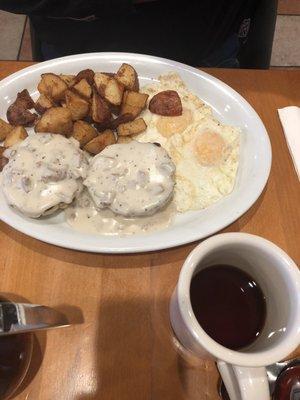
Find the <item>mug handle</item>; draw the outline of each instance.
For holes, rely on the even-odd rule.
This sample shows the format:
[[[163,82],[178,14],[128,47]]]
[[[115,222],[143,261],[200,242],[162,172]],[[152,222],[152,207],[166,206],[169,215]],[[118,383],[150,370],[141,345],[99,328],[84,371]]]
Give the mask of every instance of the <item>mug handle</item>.
[[[229,396],[231,400],[270,400],[270,394],[266,368],[262,367],[247,367],[235,366],[222,361],[218,361],[217,366]]]

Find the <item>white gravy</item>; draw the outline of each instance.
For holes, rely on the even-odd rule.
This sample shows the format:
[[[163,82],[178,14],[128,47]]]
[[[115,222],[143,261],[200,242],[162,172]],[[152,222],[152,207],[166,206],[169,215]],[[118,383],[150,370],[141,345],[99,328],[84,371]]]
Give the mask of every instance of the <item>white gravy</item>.
[[[3,192],[8,203],[17,209],[23,214],[32,218],[36,218],[60,206],[71,203],[74,198],[82,189],[82,178],[86,178],[88,164],[83,152],[79,148],[79,144],[76,140],[69,139],[57,134],[44,134],[40,133],[28,137],[21,143],[9,149],[4,152],[5,156],[9,158],[8,164],[3,168],[2,175],[2,186]]]
[[[124,236],[122,235],[144,234],[163,229],[170,225],[176,213],[176,208],[172,201],[164,208],[153,215],[143,217],[129,218],[119,215],[114,214],[111,210],[107,209],[97,210],[92,200],[87,192],[83,191],[75,202],[65,210],[66,220],[71,227],[82,232],[91,234],[114,235]]]
[[[167,204],[172,196],[175,182],[174,174],[175,170],[175,166],[167,153],[163,148],[151,143],[140,143],[135,141],[125,144],[115,144],[107,147],[100,153],[91,160],[87,178],[83,183],[87,188],[94,202],[98,209],[104,209],[109,208],[116,214],[131,218],[136,217],[152,215]]]

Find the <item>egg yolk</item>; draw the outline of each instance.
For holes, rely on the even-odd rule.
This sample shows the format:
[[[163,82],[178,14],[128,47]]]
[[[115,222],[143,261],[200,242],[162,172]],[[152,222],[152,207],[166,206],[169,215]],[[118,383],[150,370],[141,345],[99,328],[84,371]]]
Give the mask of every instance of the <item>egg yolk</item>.
[[[215,132],[206,131],[200,134],[196,140],[195,147],[195,153],[198,161],[201,165],[206,166],[210,166],[215,165],[221,162],[223,158],[224,151],[226,146],[225,142],[221,135]]]
[[[163,116],[159,117],[157,123],[156,122],[156,127],[160,134],[167,138],[172,136],[172,135],[176,133],[180,133],[184,132],[187,127],[193,122],[193,117],[192,113],[190,109],[183,109],[182,115],[178,116],[171,117],[167,116]]]

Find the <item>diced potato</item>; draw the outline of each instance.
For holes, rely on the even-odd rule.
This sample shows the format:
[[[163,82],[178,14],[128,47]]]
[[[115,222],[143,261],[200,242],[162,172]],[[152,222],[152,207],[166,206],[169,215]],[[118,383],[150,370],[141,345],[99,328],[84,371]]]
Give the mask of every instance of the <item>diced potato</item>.
[[[71,112],[68,108],[60,107],[54,107],[47,110],[42,116],[38,122],[35,126],[35,132],[45,132],[58,134],[67,135],[72,132],[73,126],[72,116]]]
[[[55,102],[62,100],[63,100],[65,92],[68,88],[68,87],[64,80],[62,79],[57,75],[53,73],[46,73],[41,75],[42,78],[38,85],[38,89],[40,93],[45,95]]]
[[[124,144],[129,143],[133,140],[131,136],[118,136],[117,143],[120,144]]]
[[[92,86],[94,82],[94,76],[95,72],[93,70],[89,69],[86,69],[81,71],[76,75],[75,80],[77,84],[81,79],[86,79],[88,83]]]
[[[66,83],[69,88],[74,86],[72,85],[74,85],[76,81],[75,80],[75,75],[70,75],[60,74],[59,77]]]
[[[112,78],[110,78],[105,88],[104,93],[104,98],[110,103],[116,106],[120,105],[121,104],[124,90],[124,86],[117,81],[116,79]]]
[[[41,93],[38,99],[35,104],[35,109],[39,114],[43,114],[46,110],[54,106],[56,106],[55,105],[52,100],[47,97],[46,95],[42,94]]]
[[[37,114],[33,113],[32,113],[16,103],[12,103],[9,107],[6,114],[7,118],[7,119],[11,125],[18,126],[20,125],[25,126],[32,126],[35,122],[38,116]]]
[[[105,73],[100,72],[96,72],[94,76],[94,82],[98,92],[103,98],[105,94],[105,89],[110,79],[110,77]]]
[[[24,89],[24,90],[17,94],[16,100],[8,107],[6,115],[8,122],[12,125],[17,126],[21,125],[26,126],[32,126],[35,122],[38,116],[34,113],[32,113],[28,110],[34,107],[34,103],[27,90],[28,89]]]
[[[28,136],[27,132],[23,126],[17,126],[10,131],[6,138],[4,142],[4,146],[6,147],[10,147],[22,141]]]
[[[132,114],[133,118],[136,118],[141,112],[145,107],[148,99],[149,95],[144,93],[140,93],[133,91],[125,91],[123,98],[121,109],[121,114]]]
[[[0,117],[0,141],[3,141],[6,137],[13,129],[14,127],[12,126],[8,123],[2,119]]]
[[[88,123],[84,121],[79,120],[74,123],[72,137],[79,141],[80,145],[81,148],[93,139],[98,136],[98,132],[97,131],[93,126]]]
[[[119,69],[115,77],[118,81],[119,82],[124,85],[125,88],[131,90],[139,92],[139,85],[138,76],[136,71],[131,65],[124,63],[123,63]]]
[[[143,118],[139,118],[132,121],[125,123],[120,124],[117,129],[118,135],[122,136],[126,136],[138,134],[146,130],[147,126]]]
[[[89,102],[85,100],[77,94],[71,91],[72,90],[66,90],[65,95],[66,107],[70,110],[72,117],[73,121],[77,120],[82,119],[88,115],[90,106]]]
[[[177,92],[173,90],[166,90],[160,92],[153,96],[149,103],[149,110],[153,113],[164,116],[178,116],[182,115],[182,103],[180,98]]]
[[[77,84],[73,86],[73,89],[77,92],[83,97],[89,99],[91,98],[92,93],[92,89],[86,79],[81,79]]]
[[[119,115],[117,118],[108,120],[102,123],[95,123],[95,128],[99,131],[97,132],[102,132],[107,129],[116,130],[119,125],[130,121],[133,119],[131,114],[122,114],[124,115]]]
[[[92,154],[97,154],[101,152],[104,148],[117,142],[114,134],[113,131],[109,130],[105,130],[104,132],[100,134],[89,142],[84,146],[84,150],[85,150]]]
[[[27,89],[25,89],[23,90],[17,94],[17,98],[15,102],[16,103],[21,106],[25,109],[30,109],[34,107],[34,102],[29,94],[29,93]]]
[[[133,120],[132,114],[126,113],[128,114],[124,114],[120,115],[116,118],[110,122],[110,127],[108,128],[115,130],[121,124],[123,124]]]
[[[124,90],[124,85],[118,82],[114,77],[109,75],[106,73],[99,72],[94,74],[94,79],[95,85],[100,96],[104,97],[108,102],[114,106],[118,106],[121,104]]]
[[[0,173],[4,167],[8,162],[9,161],[3,154],[6,149],[6,147],[0,146]]]
[[[111,120],[111,112],[105,100],[101,98],[99,94],[94,89],[92,100],[91,114],[93,121],[103,124]]]

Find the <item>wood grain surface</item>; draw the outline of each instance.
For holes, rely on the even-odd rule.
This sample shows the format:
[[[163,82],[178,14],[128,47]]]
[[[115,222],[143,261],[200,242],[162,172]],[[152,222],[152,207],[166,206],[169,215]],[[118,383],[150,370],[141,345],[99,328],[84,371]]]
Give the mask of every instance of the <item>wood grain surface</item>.
[[[213,363],[192,359],[187,360],[177,348],[169,326],[168,309],[170,296],[175,286],[183,261],[197,243],[169,250],[135,255],[100,255],[73,251],[45,244],[22,234],[0,222],[0,292],[19,297],[33,303],[44,304],[62,309],[74,323],[83,321],[63,330],[54,330],[38,335],[31,369],[27,380],[16,399],[21,400],[141,400],[152,400],[218,399],[217,390],[218,374]],[[277,113],[278,108],[290,105],[300,105],[300,71],[282,70],[259,71],[251,70],[230,70],[212,69],[207,71],[230,85],[245,97],[259,114],[267,129],[272,142],[273,160],[270,178],[266,188],[260,198],[247,213],[224,231],[241,231],[260,235],[272,241],[284,249],[299,265],[300,259],[300,186],[287,147]],[[0,79],[30,64],[23,62],[0,62]]]

